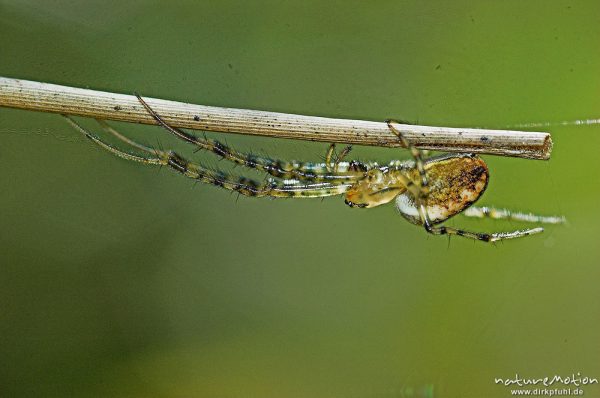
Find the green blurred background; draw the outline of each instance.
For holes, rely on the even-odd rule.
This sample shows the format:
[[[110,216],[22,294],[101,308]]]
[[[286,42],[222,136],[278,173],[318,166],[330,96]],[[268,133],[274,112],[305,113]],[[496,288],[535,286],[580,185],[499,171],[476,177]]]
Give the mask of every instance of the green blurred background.
[[[433,237],[404,221],[390,205],[363,211],[346,207],[341,198],[281,201],[240,198],[218,189],[194,183],[174,173],[119,160],[91,145],[55,115],[0,108],[1,223],[0,238],[0,396],[5,397],[426,397],[507,397],[510,389],[494,384],[494,377],[538,377],[577,372],[600,379],[599,210],[600,131],[598,126],[550,127],[556,145],[550,162],[488,157],[492,182],[480,203],[568,217],[569,225],[548,228],[544,234],[494,246],[455,238]],[[12,77],[212,105],[373,120],[395,117],[432,125],[499,128],[518,123],[600,118],[600,3],[596,1],[374,1],[370,2],[276,1],[0,1],[0,76]],[[286,159],[319,160],[327,144],[212,134],[243,150],[261,151]],[[196,153],[158,128],[112,123],[147,144],[177,149],[207,164],[227,167],[210,154]],[[448,224],[480,231],[511,230],[523,224],[455,218]],[[355,157],[385,161],[409,156],[404,151],[376,148],[355,148]],[[585,388],[586,396],[600,397],[599,385]]]

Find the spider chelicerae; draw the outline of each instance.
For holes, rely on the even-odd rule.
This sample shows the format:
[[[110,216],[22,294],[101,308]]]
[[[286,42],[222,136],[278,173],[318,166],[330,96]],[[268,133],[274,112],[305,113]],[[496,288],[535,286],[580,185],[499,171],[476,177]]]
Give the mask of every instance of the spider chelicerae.
[[[146,164],[167,166],[187,177],[251,197],[292,198],[314,198],[345,194],[345,204],[355,208],[372,208],[395,200],[397,210],[409,222],[423,227],[428,233],[436,235],[456,235],[487,242],[491,242],[522,237],[543,232],[542,227],[495,233],[478,233],[441,225],[444,221],[460,213],[472,217],[502,219],[529,222],[555,224],[565,222],[563,217],[541,216],[495,208],[470,206],[485,192],[489,178],[489,171],[484,161],[476,155],[467,153],[447,154],[424,159],[423,152],[412,145],[394,125],[397,121],[391,120],[386,121],[390,130],[411,153],[413,161],[394,161],[382,166],[374,162],[342,161],[350,153],[351,147],[346,147],[336,156],[334,143],[329,146],[323,163],[288,162],[239,152],[218,141],[193,135],[181,129],[170,126],[154,111],[142,97],[136,94],[140,102],[157,123],[177,137],[202,149],[234,163],[266,173],[271,176],[263,183],[244,177],[238,177],[191,162],[174,152],[155,149],[136,142],[118,132],[102,120],[96,120],[104,130],[129,146],[143,152],[145,156],[117,148],[82,127],[67,115],[63,115],[72,126],[102,148],[124,159]]]

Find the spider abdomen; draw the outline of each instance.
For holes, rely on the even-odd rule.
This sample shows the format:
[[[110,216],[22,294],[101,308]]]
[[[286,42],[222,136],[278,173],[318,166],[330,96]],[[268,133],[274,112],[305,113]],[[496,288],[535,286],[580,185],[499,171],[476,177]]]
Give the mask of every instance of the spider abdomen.
[[[453,154],[429,159],[424,165],[429,183],[427,194],[424,201],[431,223],[440,223],[455,215],[460,213],[477,201],[487,187],[489,179],[489,172],[484,160],[474,154]],[[396,197],[396,207],[403,216],[412,223],[421,224],[421,220],[412,192],[408,191]],[[410,178],[418,181],[418,174],[416,170],[411,170]]]

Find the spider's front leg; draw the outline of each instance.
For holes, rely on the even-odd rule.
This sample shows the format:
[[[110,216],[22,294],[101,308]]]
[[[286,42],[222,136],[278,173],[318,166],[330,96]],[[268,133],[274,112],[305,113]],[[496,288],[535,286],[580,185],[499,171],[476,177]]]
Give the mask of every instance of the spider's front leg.
[[[351,167],[340,167],[341,159],[349,152],[349,148],[344,149],[331,166],[331,158],[333,154],[334,146],[330,147],[327,156],[328,160],[326,164],[306,162],[286,161],[259,156],[248,153],[239,152],[220,141],[198,137],[183,130],[169,125],[140,95],[136,94],[138,100],[159,125],[178,138],[194,145],[198,148],[211,152],[220,157],[236,164],[267,173],[276,178],[314,182],[329,182],[333,183],[353,181],[361,177],[362,169],[358,170]],[[369,165],[360,165],[367,169]]]
[[[308,198],[323,197],[342,194],[349,188],[350,184],[339,182],[328,183],[324,182],[312,182],[291,184],[272,178],[263,183],[242,176],[237,177],[221,171],[208,168],[198,163],[191,162],[174,152],[155,149],[138,143],[118,132],[103,121],[98,120],[104,130],[129,146],[141,151],[145,156],[132,153],[127,150],[122,150],[105,141],[101,138],[83,128],[69,116],[63,115],[69,124],[86,137],[105,150],[123,159],[151,165],[166,166],[189,178],[252,197],[291,198]]]

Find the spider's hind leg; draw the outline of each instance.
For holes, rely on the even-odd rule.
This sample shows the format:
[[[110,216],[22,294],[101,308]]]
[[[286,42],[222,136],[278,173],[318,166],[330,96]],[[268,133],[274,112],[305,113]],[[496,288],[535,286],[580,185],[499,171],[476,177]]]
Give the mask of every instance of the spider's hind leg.
[[[426,204],[428,193],[428,179],[425,170],[423,158],[421,151],[410,143],[401,131],[397,130],[393,125],[396,121],[389,119],[385,121],[391,132],[399,138],[403,146],[409,150],[414,159],[416,167],[418,171],[420,179],[419,184],[411,184],[410,187],[414,197],[421,222],[427,232],[435,234],[435,228],[429,217],[425,204]]]
[[[530,213],[515,212],[505,209],[490,207],[480,207],[472,206],[465,210],[462,214],[469,217],[498,219],[502,219],[526,222],[530,222],[548,224],[559,224],[567,222],[564,216],[542,216]]]
[[[443,226],[429,226],[429,228],[425,227],[429,233],[436,235],[455,235],[486,242],[494,242],[504,240],[517,238],[531,235],[541,233],[544,229],[540,227],[530,229],[511,231],[512,232],[489,233],[478,233],[455,228]]]
[[[428,180],[425,171],[423,156],[422,151],[417,148],[408,140],[406,138],[402,132],[397,129],[393,126],[394,123],[398,124],[399,122],[388,118],[385,122],[392,133],[397,136],[404,147],[410,151],[413,158],[414,158],[415,162],[421,181],[421,187],[424,188],[428,186]]]

